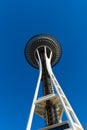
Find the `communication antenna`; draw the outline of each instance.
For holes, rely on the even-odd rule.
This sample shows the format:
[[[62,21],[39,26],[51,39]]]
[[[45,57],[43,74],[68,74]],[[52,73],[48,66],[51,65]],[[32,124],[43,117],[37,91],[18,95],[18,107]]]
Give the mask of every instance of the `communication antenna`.
[[[38,69],[39,69],[39,75],[34,96],[32,105],[26,130],[31,130],[32,120],[33,122],[33,117],[34,113],[41,117],[46,121],[46,125],[45,128],[40,129],[43,130],[83,130],[83,128],[79,121],[70,104],[64,93],[55,76],[52,70],[52,67],[56,64],[57,64],[61,57],[62,53],[62,49],[60,44],[58,40],[54,37],[48,34],[38,34],[40,35],[36,35],[30,39],[27,43],[25,47],[25,57],[29,64]],[[40,85],[41,82],[44,90],[44,96],[41,97],[37,99],[37,98]],[[65,113],[67,117],[67,121],[63,121],[62,116],[63,118],[64,113]],[[56,90],[56,94],[55,92]]]

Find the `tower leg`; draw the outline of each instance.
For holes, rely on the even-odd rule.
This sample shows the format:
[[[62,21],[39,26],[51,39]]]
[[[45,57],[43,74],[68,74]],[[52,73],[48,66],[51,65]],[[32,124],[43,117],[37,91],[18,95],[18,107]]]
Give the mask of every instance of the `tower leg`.
[[[34,104],[37,98],[40,84],[41,79],[42,75],[42,65],[39,54],[38,50],[37,49],[38,60],[40,61],[37,61],[39,66],[39,72],[40,70],[39,74],[39,78],[38,79],[36,88],[34,96],[32,105],[30,113],[28,122],[26,130],[31,130],[31,127],[34,113],[35,108],[35,104]]]
[[[48,73],[54,86],[56,90],[61,103],[63,107],[69,121],[69,123],[71,127],[73,130],[78,130],[76,129],[80,130],[84,130],[83,129],[79,121],[74,112],[67,99],[63,91],[60,86],[53,73],[51,67],[51,61],[52,51],[51,53],[49,58],[48,58],[46,50],[46,46],[43,48],[45,49],[45,53],[46,65]]]

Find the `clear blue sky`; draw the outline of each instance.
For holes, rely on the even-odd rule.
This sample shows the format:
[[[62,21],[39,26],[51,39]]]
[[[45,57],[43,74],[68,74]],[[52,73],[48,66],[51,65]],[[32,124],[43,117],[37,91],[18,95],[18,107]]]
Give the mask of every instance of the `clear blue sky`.
[[[53,69],[55,74],[65,93],[68,98],[82,125],[85,125],[87,121],[87,1],[85,0],[1,0],[0,3],[0,130],[25,130],[27,125],[28,117],[33,97],[38,75],[38,71],[30,66],[28,64],[24,56],[24,48],[29,38],[34,35],[40,33],[48,33],[53,35],[61,42],[62,48],[62,57],[59,63]],[[32,127],[32,130],[36,130],[44,126],[44,121],[35,115]]]

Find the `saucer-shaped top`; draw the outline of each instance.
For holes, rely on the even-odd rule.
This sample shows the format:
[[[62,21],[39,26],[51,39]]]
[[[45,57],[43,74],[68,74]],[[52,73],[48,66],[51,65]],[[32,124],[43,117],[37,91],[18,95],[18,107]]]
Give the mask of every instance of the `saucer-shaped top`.
[[[52,52],[52,56],[51,65],[53,66],[60,60],[62,53],[62,49],[60,44],[58,40],[54,37],[48,34],[39,34],[34,36],[27,42],[27,43],[25,47],[25,51],[24,51],[26,59],[30,65],[31,64],[33,67],[38,68],[39,68],[39,67],[36,60],[36,55],[35,57],[36,53],[36,49],[38,49],[38,48],[46,46],[48,49],[47,48],[48,53],[47,51],[48,54],[50,49]]]

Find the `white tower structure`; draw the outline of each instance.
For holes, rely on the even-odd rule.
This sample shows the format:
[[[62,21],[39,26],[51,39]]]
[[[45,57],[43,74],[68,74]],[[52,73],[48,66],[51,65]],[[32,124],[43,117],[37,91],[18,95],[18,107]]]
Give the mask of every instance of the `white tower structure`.
[[[53,66],[60,60],[62,53],[61,45],[60,44],[58,40],[52,36],[48,34],[40,34],[31,38],[26,45],[25,50],[25,56],[29,64],[33,66],[34,67],[39,69],[39,75],[34,96],[31,109],[27,126],[26,130],[31,130],[31,129],[33,118],[34,113],[39,114],[37,115],[41,117],[46,121],[46,125],[45,128],[40,129],[43,130],[83,130],[83,128],[79,121],[70,104],[64,93],[55,76],[52,70],[52,66]],[[44,96],[41,97],[37,99],[40,83],[42,83],[43,88],[44,92]],[[61,120],[65,112],[67,119],[66,121]]]

